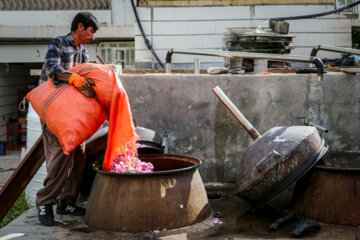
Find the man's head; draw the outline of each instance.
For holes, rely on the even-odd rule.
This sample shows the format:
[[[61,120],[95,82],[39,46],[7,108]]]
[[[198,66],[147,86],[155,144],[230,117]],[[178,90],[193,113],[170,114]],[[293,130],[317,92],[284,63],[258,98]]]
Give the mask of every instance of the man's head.
[[[95,16],[89,12],[79,12],[74,18],[71,25],[71,31],[77,35],[76,39],[74,39],[77,44],[86,44],[95,39],[95,32],[99,29],[99,25],[97,20]]]

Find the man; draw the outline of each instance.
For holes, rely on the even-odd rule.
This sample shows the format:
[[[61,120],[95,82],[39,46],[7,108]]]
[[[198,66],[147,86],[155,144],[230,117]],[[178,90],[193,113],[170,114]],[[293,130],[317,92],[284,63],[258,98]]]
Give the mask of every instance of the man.
[[[80,216],[85,215],[85,209],[75,205],[80,188],[81,181],[85,163],[85,143],[82,144],[69,154],[65,155],[59,142],[56,136],[50,132],[45,123],[41,122],[42,126],[44,147],[47,171],[47,176],[44,181],[44,187],[37,192],[36,207],[37,205],[39,221],[44,225],[49,226],[54,225],[53,204],[57,204],[56,213]],[[97,20],[90,12],[80,12],[74,18],[71,25],[71,32],[65,36],[60,36],[55,38],[50,41],[40,77],[40,83],[52,78],[56,87],[66,84],[72,84],[79,92],[87,97],[93,97],[96,95],[92,87],[94,84],[92,80],[82,77],[77,74],[66,71],[72,67],[89,61],[88,55],[84,45],[95,39],[95,33],[100,28]],[[66,114],[66,108],[63,113]]]

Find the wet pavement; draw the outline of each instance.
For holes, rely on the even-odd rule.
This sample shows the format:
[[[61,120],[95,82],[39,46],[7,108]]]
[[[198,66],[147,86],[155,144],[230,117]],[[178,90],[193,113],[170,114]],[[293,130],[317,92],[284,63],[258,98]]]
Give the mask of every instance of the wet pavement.
[[[256,212],[249,211],[249,205],[244,201],[235,195],[233,189],[213,189],[207,189],[210,204],[212,208],[212,215],[202,222],[183,228],[169,230],[163,229],[154,229],[153,231],[141,233],[128,233],[98,230],[89,228],[85,223],[83,217],[76,217],[56,215],[57,223],[52,227],[47,227],[40,225],[37,216],[36,208],[32,208],[23,214],[18,218],[0,230],[0,240],[9,239],[67,239],[71,240],[84,239],[101,239],[105,240],[124,239],[225,239],[293,239],[290,234],[296,228],[296,222],[289,223],[274,232],[268,232],[269,226],[280,216],[278,211],[266,207]],[[332,224],[320,223],[321,227],[320,231],[312,232],[302,237],[304,239],[337,239],[356,240],[360,239],[360,227],[354,227]],[[307,223],[312,220],[306,219]],[[287,210],[288,213],[292,211]]]

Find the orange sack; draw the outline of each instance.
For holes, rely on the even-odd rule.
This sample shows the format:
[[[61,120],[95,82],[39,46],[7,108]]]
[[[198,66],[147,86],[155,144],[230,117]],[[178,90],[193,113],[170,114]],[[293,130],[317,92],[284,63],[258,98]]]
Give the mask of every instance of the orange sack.
[[[77,90],[72,85],[66,84],[60,87],[56,88],[51,80],[44,83],[37,87],[27,94],[26,99],[30,102],[42,121],[46,123],[50,131],[57,136],[65,154],[73,151],[76,147],[94,134],[105,120],[109,120],[107,147],[103,165],[103,170],[110,171],[113,159],[118,155],[124,154],[126,149],[136,149],[136,142],[139,138],[136,134],[132,120],[130,107],[127,95],[118,77],[110,66],[88,63],[84,63],[76,66],[68,70],[93,80],[95,84],[93,88],[96,93],[96,98],[87,98]]]

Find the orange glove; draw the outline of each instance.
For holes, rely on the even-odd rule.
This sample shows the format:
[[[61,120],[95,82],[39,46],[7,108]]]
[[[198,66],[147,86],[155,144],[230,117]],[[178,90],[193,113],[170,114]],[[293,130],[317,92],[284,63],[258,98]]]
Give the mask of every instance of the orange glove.
[[[92,87],[93,86],[95,86],[95,84],[91,79],[83,77],[75,73],[72,73],[68,81],[68,83],[72,85],[79,91],[84,95],[87,97],[92,98],[96,96],[96,94]]]

